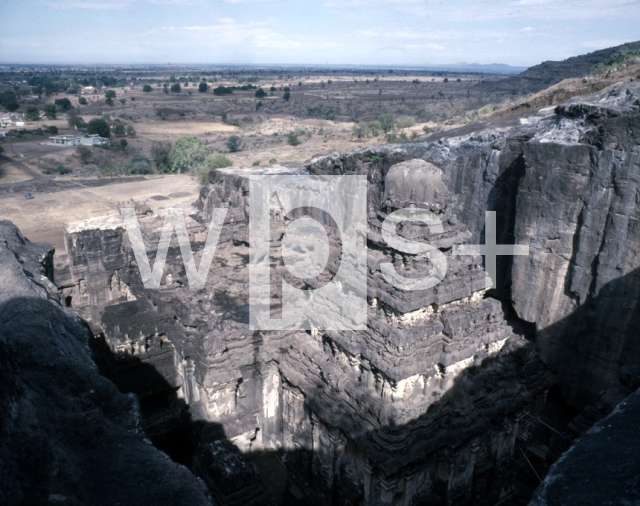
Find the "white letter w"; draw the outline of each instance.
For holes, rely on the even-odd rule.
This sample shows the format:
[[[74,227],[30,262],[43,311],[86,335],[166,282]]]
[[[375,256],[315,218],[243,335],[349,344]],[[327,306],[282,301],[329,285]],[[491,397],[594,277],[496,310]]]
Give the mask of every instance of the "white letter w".
[[[215,208],[211,221],[199,268],[196,268],[187,229],[181,208],[167,208],[165,220],[157,250],[152,273],[139,225],[133,208],[122,208],[121,211],[144,286],[148,289],[158,289],[160,284],[169,247],[174,229],[176,230],[177,237],[187,275],[190,289],[203,289],[206,281],[227,211],[227,208]]]

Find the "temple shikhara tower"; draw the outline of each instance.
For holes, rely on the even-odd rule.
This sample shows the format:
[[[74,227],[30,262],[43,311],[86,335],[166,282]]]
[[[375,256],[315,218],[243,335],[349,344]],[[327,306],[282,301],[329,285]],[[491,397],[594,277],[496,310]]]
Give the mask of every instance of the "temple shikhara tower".
[[[433,164],[417,159],[402,162],[370,164],[363,174],[368,176],[367,221],[367,322],[365,330],[252,331],[249,327],[249,176],[257,174],[274,174],[294,178],[307,171],[283,168],[220,169],[212,173],[186,223],[198,263],[214,207],[229,208],[205,289],[190,291],[177,242],[172,243],[159,290],[146,290],[142,285],[122,220],[116,214],[66,226],[67,267],[58,274],[68,302],[92,323],[104,365],[120,387],[140,395],[145,427],[158,445],[199,473],[222,504],[269,504],[272,484],[258,478],[251,465],[270,455],[287,471],[285,493],[304,504],[374,505],[471,504],[477,495],[499,499],[510,492],[517,441],[527,441],[530,418],[541,408],[549,384],[544,368],[525,338],[507,324],[500,301],[486,296],[483,257],[452,255],[452,247],[470,241],[472,234],[455,214],[455,196],[449,192],[444,172]],[[401,290],[388,282],[380,267],[389,263],[400,277],[419,279],[433,272],[434,265],[422,256],[395,250],[383,238],[381,224],[390,213],[406,208],[428,210],[439,218],[443,228],[435,233],[422,221],[403,221],[397,228],[398,236],[435,246],[446,258],[447,270],[440,284],[424,290]],[[153,261],[165,216],[134,203],[149,256]],[[283,229],[287,224],[286,212],[273,211]]]

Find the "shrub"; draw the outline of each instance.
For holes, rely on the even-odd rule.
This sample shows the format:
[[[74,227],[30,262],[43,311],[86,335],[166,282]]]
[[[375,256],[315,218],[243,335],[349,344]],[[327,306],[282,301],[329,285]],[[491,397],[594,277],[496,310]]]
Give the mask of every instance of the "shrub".
[[[379,121],[372,121],[367,124],[368,129],[372,136],[378,136],[382,130],[382,129],[381,125]]]
[[[255,92],[255,97],[260,99],[266,97],[267,95],[267,93],[262,88],[258,88]]]
[[[198,171],[198,181],[200,185],[205,185],[208,179],[209,173],[214,170],[220,168],[228,167],[233,165],[233,162],[228,157],[221,153],[214,153],[206,158],[202,167]]]
[[[416,122],[415,118],[411,117],[405,117],[400,119],[399,119],[397,124],[399,128],[405,128],[413,126]]]
[[[128,143],[126,139],[121,139],[119,143],[119,149],[123,151],[125,151],[128,145]]]
[[[163,142],[153,141],[151,148],[151,156],[153,161],[156,165],[157,169],[161,172],[169,172],[171,167],[170,162],[170,154],[172,146],[170,142]]]
[[[295,146],[300,144],[301,143],[296,134],[292,133],[289,133],[287,136],[287,141],[291,146]]]
[[[252,166],[258,166],[260,165],[260,161],[254,161],[252,164]]]
[[[87,102],[86,98],[81,96],[80,98],[79,96],[78,103],[81,105],[86,105],[87,103]]]
[[[87,164],[92,158],[92,153],[91,149],[86,146],[78,146],[76,150],[76,152],[80,158],[83,164]]]
[[[268,164],[273,164],[277,163],[277,159],[275,158],[270,158],[268,162]]]
[[[148,93],[152,91],[152,89],[151,85],[147,84],[144,84],[142,88],[142,91],[146,93]]]
[[[230,152],[236,152],[240,149],[241,141],[240,137],[233,135],[228,138],[226,142],[226,145]]]
[[[203,93],[208,91],[208,84],[204,81],[203,81],[199,83],[198,90],[199,92]]]
[[[290,97],[290,93],[289,91],[285,91],[284,95],[283,93],[283,98],[285,101],[289,101]]]
[[[361,139],[365,138],[369,136],[369,130],[366,123],[357,123],[353,126],[352,131],[352,133],[355,138]]]
[[[45,131],[48,134],[54,135],[58,134],[58,127],[54,125],[50,126],[48,126]]]
[[[379,116],[378,120],[384,133],[387,134],[395,129],[397,121],[395,116],[392,114],[385,114],[380,116]]]
[[[172,84],[170,90],[173,93],[177,93],[181,92],[181,88],[180,83],[176,82],[177,83]]]
[[[113,130],[113,131],[116,136],[124,136],[125,134],[125,125],[119,122],[114,125]]]
[[[169,156],[170,160],[171,172],[176,173],[194,173],[199,170],[206,158],[210,155],[210,151],[199,138],[192,136],[182,136],[173,143]]]
[[[136,153],[124,162],[123,167],[123,172],[127,174],[131,174],[142,175],[151,173],[151,161],[145,156],[141,153]]]
[[[69,168],[62,165],[59,165],[57,169],[58,174],[63,175],[68,174],[72,172],[72,169]]]
[[[135,137],[136,136],[136,132],[135,129],[132,124],[127,124],[125,128],[125,132],[127,136],[131,137]]]

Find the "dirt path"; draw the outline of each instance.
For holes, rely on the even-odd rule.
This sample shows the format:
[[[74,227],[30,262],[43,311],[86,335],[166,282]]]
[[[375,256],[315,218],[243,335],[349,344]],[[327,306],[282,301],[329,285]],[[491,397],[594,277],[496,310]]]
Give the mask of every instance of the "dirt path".
[[[0,155],[0,159],[10,163],[19,169],[27,175],[33,179],[38,179],[42,177],[42,175],[27,165],[6,155]]]

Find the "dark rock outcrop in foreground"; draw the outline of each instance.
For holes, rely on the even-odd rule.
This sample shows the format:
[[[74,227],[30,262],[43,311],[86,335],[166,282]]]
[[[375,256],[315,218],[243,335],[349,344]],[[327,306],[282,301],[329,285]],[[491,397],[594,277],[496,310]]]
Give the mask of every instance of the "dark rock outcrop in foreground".
[[[574,505],[595,506],[619,504],[624,505],[640,504],[640,460],[637,455],[640,448],[640,391],[637,391],[620,404],[611,414],[599,422],[576,442],[551,468],[547,476],[529,506],[555,506]]]
[[[76,313],[59,305],[58,291],[51,281],[53,248],[50,244],[29,242],[10,221],[0,221],[0,503],[7,506],[48,504],[79,505],[200,505],[211,504],[203,484],[183,466],[173,462],[146,439],[141,427],[138,401],[134,396],[121,394],[112,382],[101,376],[94,363],[89,346],[90,333]]]

